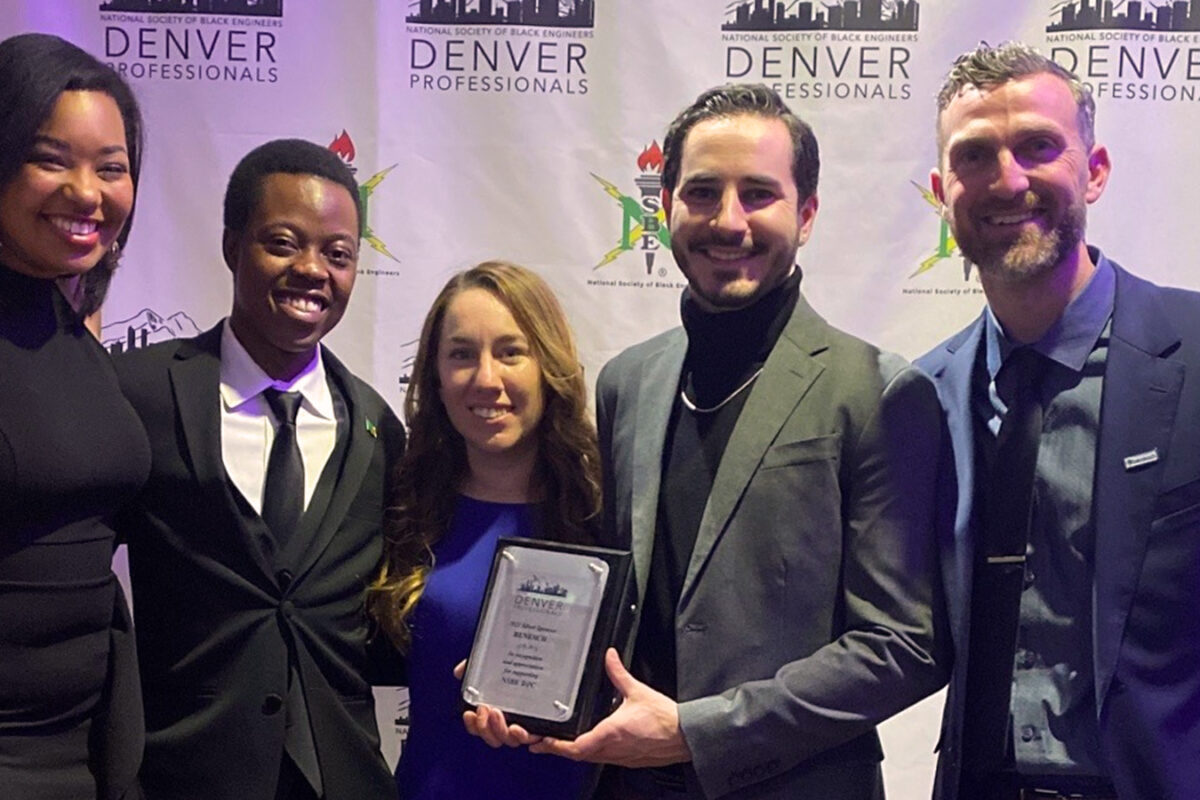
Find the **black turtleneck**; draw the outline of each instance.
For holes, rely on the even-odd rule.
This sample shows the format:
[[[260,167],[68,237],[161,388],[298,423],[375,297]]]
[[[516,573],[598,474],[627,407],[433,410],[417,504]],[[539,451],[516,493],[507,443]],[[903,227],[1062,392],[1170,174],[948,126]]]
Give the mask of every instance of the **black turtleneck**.
[[[801,274],[798,268],[788,278],[749,307],[717,313],[701,308],[687,289],[682,296],[681,317],[689,341],[679,388],[699,410],[689,410],[676,394],[666,434],[654,548],[634,658],[634,674],[654,688],[677,700],[675,629],[676,609],[706,504],[723,452],[753,385],[753,378],[763,365],[792,314],[798,298]]]

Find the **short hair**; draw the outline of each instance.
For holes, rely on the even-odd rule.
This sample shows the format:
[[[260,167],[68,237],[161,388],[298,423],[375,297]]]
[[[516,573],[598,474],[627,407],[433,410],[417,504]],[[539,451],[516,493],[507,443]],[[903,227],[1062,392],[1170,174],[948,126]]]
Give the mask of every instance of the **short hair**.
[[[438,364],[439,341],[447,309],[455,298],[469,289],[485,289],[508,309],[526,337],[541,374],[546,403],[536,434],[539,438],[539,476],[545,481],[547,538],[580,543],[593,542],[600,506],[600,463],[596,432],[588,412],[586,383],[567,318],[550,287],[533,271],[505,261],[486,261],[453,276],[437,296],[423,324],[404,405],[409,434],[408,445],[399,466],[384,523],[385,543],[383,566],[368,598],[368,608],[389,636],[402,648],[410,642],[407,620],[424,587],[430,564],[430,552],[449,524],[458,484],[468,473],[465,441],[451,422],[440,397]]]
[[[140,109],[131,88],[114,70],[77,46],[57,36],[37,32],[13,36],[0,42],[0,189],[6,187],[26,161],[38,132],[50,117],[61,94],[67,91],[97,91],[110,96],[117,106],[125,128],[125,142],[135,198],[144,147],[144,128]],[[106,253],[98,264],[86,274],[81,289],[82,303],[77,312],[84,317],[100,308],[120,253]],[[132,223],[133,207],[116,241],[121,249],[125,246]]]
[[[246,228],[253,213],[262,198],[262,185],[267,177],[274,174],[312,175],[341,185],[347,189],[353,199],[358,217],[357,229],[360,233],[364,225],[362,202],[357,182],[349,166],[336,154],[327,148],[306,140],[298,139],[277,139],[265,143],[253,149],[240,160],[230,176],[224,198],[224,227],[230,231],[241,232]]]
[[[671,122],[664,139],[662,184],[666,193],[673,193],[680,177],[683,148],[687,135],[696,124],[710,119],[746,115],[782,120],[788,130],[793,144],[792,174],[801,202],[811,197],[817,190],[820,163],[817,139],[810,126],[792,111],[777,92],[763,84],[727,84],[705,91]]]
[[[1077,124],[1081,140],[1089,151],[1095,143],[1095,102],[1090,89],[1076,74],[1024,43],[1009,41],[994,47],[982,41],[976,48],[961,55],[954,62],[937,95],[939,151],[942,146],[940,123],[941,114],[966,86],[987,90],[1008,82],[1039,74],[1050,74],[1062,80],[1068,87],[1077,105]]]

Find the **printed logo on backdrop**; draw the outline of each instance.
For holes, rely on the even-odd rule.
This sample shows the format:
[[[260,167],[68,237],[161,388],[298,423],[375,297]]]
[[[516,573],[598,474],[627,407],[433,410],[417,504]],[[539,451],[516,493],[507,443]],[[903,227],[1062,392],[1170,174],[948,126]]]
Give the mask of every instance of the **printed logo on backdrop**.
[[[387,245],[373,229],[370,224],[369,200],[385,177],[398,165],[394,164],[359,182],[360,201],[363,213],[363,228],[361,237],[370,247],[399,265],[400,261],[388,249]],[[341,133],[328,145],[328,149],[338,155],[356,175],[358,170],[354,163],[356,151],[353,141],[344,128]],[[402,274],[399,270],[362,267],[361,254],[358,275],[364,275],[398,277]]]
[[[626,193],[615,183],[594,173],[590,173],[605,193],[615,201],[621,216],[619,235],[615,246],[603,254],[593,269],[598,275],[587,280],[589,286],[629,289],[681,289],[687,285],[675,268],[670,249],[670,237],[662,201],[662,179],[663,154],[658,142],[654,141],[635,158],[636,170],[631,182],[636,191]]]
[[[409,90],[437,92],[580,95],[588,93],[588,40],[594,37],[594,0],[412,0],[406,26],[409,35]]]
[[[1200,0],[1175,0],[1157,5],[1137,0],[1115,3],[1110,0],[1061,0],[1050,5],[1050,23],[1045,27],[1049,56],[1074,73],[1090,87],[1096,98],[1174,103],[1200,101]]]
[[[100,339],[104,348],[114,355],[145,347],[152,344],[182,337],[190,337],[198,335],[202,332],[190,316],[181,311],[165,317],[160,313],[149,308],[144,308],[132,317],[112,322],[102,326]]]
[[[765,82],[788,100],[865,101],[907,101],[913,96],[909,67],[914,45],[918,44],[921,4],[916,0],[840,0],[836,2],[813,2],[809,0],[736,0],[725,5],[726,22],[721,26],[724,49],[724,76],[731,81]]]
[[[901,289],[904,295],[933,295],[954,296],[970,294],[980,294],[982,290],[977,281],[971,281],[975,266],[961,254],[948,223],[941,214],[941,205],[930,190],[912,181],[926,204],[932,208],[939,224],[936,244],[908,277],[910,281]]]
[[[400,346],[401,360],[401,374],[398,379],[402,397],[406,394],[408,386],[411,381],[411,376],[419,341],[418,337],[403,343]]]
[[[107,0],[99,4],[99,18],[103,26],[103,59],[124,77],[135,80],[190,82],[274,83],[279,80],[278,51],[279,31],[283,26],[283,0]]]

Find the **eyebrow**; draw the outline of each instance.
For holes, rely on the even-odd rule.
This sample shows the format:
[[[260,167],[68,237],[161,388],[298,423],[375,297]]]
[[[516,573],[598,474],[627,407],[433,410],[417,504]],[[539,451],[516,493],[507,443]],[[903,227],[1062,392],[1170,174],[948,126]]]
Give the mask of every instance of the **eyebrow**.
[[[357,249],[360,237],[348,231],[338,231],[322,237],[309,237],[302,224],[289,218],[283,219],[266,220],[260,227],[254,229],[260,235],[267,235],[279,229],[283,229],[293,234],[306,239],[312,238],[320,242],[341,241],[353,243]]]
[[[520,343],[529,343],[524,334],[506,334],[495,338],[494,342],[499,344]],[[475,338],[464,334],[450,334],[448,338],[451,342],[475,344],[476,342]]]
[[[749,175],[738,178],[737,183],[775,187],[781,186],[782,182],[775,178],[765,175]],[[686,185],[695,183],[702,184],[720,182],[724,179],[714,173],[706,172],[684,177],[682,184]]]
[[[72,149],[69,143],[64,140],[42,134],[37,134],[34,139],[34,145],[46,145],[56,150],[69,152]],[[116,153],[127,153],[125,145],[110,145],[100,149],[100,155],[110,155]]]

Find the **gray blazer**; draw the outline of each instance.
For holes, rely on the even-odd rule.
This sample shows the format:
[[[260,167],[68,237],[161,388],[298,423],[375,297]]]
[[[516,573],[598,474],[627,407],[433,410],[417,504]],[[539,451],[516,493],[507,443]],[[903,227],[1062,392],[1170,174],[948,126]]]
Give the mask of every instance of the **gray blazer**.
[[[812,797],[864,800],[883,797],[875,724],[939,688],[946,681],[933,624],[941,613],[933,522],[935,482],[942,439],[941,413],[932,383],[907,363],[829,326],[802,297],[749,396],[723,455],[703,517],[676,612],[677,673],[681,728],[695,759],[688,768],[689,797],[787,798]],[[666,427],[677,392],[687,341],[684,329],[675,329],[625,351],[605,366],[597,383],[597,414],[605,469],[606,533],[613,543],[633,548],[639,595],[644,597],[655,532]]]

